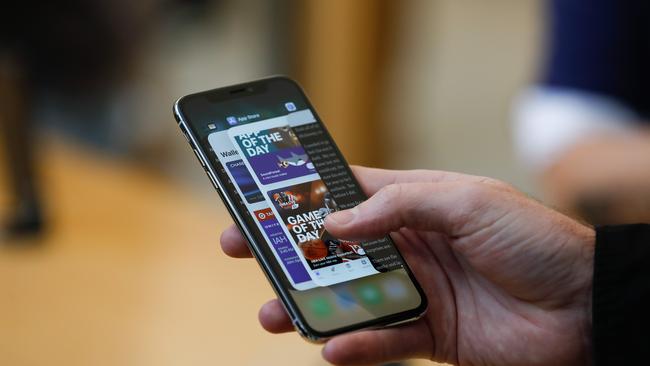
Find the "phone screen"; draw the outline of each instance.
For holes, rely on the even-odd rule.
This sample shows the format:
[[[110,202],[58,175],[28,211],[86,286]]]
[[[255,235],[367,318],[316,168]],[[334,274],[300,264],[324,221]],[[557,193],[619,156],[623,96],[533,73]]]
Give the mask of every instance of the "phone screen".
[[[324,219],[329,213],[354,207],[366,198],[343,157],[299,87],[287,78],[273,78],[254,83],[246,87],[195,94],[181,99],[179,108],[213,169],[224,191],[244,221],[243,225],[255,239],[255,243],[271,263],[271,270],[298,309],[308,328],[320,335],[386,318],[423,311],[425,304],[422,293],[390,237],[362,242],[335,238],[324,229]]]

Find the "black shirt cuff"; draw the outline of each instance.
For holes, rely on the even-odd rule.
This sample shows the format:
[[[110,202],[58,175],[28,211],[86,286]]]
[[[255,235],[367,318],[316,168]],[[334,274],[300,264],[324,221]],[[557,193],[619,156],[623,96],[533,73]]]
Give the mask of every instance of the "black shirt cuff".
[[[650,225],[644,224],[597,227],[594,271],[592,320],[594,359],[596,365],[630,364],[642,358],[646,363],[650,361]]]

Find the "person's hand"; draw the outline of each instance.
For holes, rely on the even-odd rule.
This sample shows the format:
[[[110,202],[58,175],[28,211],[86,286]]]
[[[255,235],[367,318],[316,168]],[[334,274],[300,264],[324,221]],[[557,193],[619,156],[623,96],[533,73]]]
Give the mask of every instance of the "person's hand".
[[[430,307],[421,319],[403,326],[345,334],[329,340],[323,348],[323,357],[331,363],[345,365],[378,363],[407,358],[423,358],[462,365],[575,365],[588,363],[590,358],[591,290],[595,234],[592,229],[546,207],[520,193],[508,185],[492,179],[438,171],[392,171],[355,167],[355,175],[370,198],[355,208],[328,215],[325,224],[327,230],[335,236],[348,239],[372,239],[390,233],[425,291]],[[274,300],[261,307],[259,318],[263,327],[273,333],[291,331],[291,323],[281,304]],[[222,233],[221,242],[224,252],[235,257],[250,257],[243,238],[234,226]]]

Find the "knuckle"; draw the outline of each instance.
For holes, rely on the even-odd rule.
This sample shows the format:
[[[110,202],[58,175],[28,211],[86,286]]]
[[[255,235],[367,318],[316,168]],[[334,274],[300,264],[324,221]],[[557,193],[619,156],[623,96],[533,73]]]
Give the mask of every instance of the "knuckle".
[[[402,185],[400,184],[390,184],[386,186],[385,186],[378,191],[378,196],[385,202],[383,203],[388,203],[393,200],[398,198],[402,193]]]
[[[488,202],[494,198],[495,188],[488,185],[480,183],[473,182],[464,185],[459,191],[459,200],[462,204],[458,205],[459,211],[459,215],[464,216],[470,215],[479,210]]]
[[[475,221],[477,215],[480,215],[481,210],[486,207],[486,202],[489,202],[490,189],[483,184],[476,182],[468,182],[457,186],[452,192],[456,195],[452,199],[457,203],[450,209],[446,218],[451,232],[457,234],[466,232],[467,227],[472,225]]]
[[[379,212],[385,213],[375,217],[376,223],[389,230],[394,230],[400,227],[402,223],[405,209],[403,200],[404,188],[402,184],[391,184],[382,188],[377,194],[378,202],[377,200]]]
[[[496,188],[496,189],[509,191],[514,190],[514,187],[510,184],[506,182],[496,179],[488,177],[480,177],[482,178],[478,181],[486,186],[488,186],[492,188]]]

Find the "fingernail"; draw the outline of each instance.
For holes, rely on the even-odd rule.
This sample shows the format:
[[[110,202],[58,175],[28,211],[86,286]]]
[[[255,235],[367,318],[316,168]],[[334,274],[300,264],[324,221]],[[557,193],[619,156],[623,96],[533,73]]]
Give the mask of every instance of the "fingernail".
[[[327,216],[327,219],[335,224],[339,225],[343,225],[348,224],[353,221],[356,214],[355,209],[351,209],[349,210],[345,210],[332,213]]]

